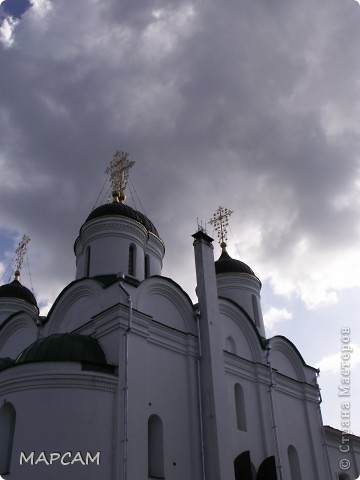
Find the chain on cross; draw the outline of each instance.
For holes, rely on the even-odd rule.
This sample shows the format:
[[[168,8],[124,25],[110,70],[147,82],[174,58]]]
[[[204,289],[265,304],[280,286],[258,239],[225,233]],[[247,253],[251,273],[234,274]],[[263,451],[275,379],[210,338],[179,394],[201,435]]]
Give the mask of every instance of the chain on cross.
[[[224,251],[226,247],[227,236],[227,232],[228,220],[233,211],[223,207],[219,206],[217,210],[213,215],[209,222],[214,228],[217,233],[220,245]]]
[[[110,163],[108,167],[105,172],[109,175],[109,178],[112,186],[114,202],[123,202],[126,198],[125,194],[125,190],[127,185],[129,173],[130,168],[136,163],[128,159],[129,153],[120,151],[116,151],[113,159]]]
[[[19,276],[21,270],[24,257],[27,251],[27,246],[30,240],[28,236],[24,234],[16,249],[16,267],[17,273]]]

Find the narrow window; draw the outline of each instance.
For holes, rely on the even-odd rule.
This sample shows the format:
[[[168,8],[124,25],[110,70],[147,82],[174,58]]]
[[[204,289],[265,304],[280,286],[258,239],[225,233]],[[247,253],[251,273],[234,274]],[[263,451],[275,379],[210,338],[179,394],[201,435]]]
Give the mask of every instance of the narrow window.
[[[255,325],[259,327],[260,325],[259,315],[257,299],[255,295],[253,293],[252,297],[252,301],[254,314]]]
[[[145,271],[145,278],[148,278],[150,275],[150,259],[148,254],[146,254],[145,257],[145,261],[144,265]]]
[[[350,480],[350,478],[348,474],[342,473],[340,473],[338,478],[340,479],[338,480]]]
[[[163,425],[161,420],[159,416],[153,414],[149,417],[148,424],[148,476],[152,478],[156,478],[160,479],[164,478],[164,453],[163,430]]]
[[[237,427],[238,429],[243,431],[247,431],[246,422],[245,405],[244,398],[244,394],[242,386],[238,383],[236,383],[234,388],[235,398],[236,416],[237,422]]]
[[[90,246],[88,246],[85,251],[85,277],[89,277],[90,275]]]
[[[301,475],[300,466],[298,455],[296,450],[294,446],[290,445],[288,448],[288,455],[290,470],[291,476],[291,480],[300,480],[302,479]]]
[[[236,354],[236,345],[234,339],[230,336],[228,336],[226,340],[226,351],[227,351],[231,353]]]
[[[136,247],[134,244],[130,244],[129,249],[129,255],[128,270],[128,274],[132,276],[136,276]]]
[[[12,404],[7,402],[0,408],[0,436],[1,440],[0,447],[0,474],[7,474],[10,472],[10,468],[12,451],[14,435],[15,428],[16,414],[15,410]]]

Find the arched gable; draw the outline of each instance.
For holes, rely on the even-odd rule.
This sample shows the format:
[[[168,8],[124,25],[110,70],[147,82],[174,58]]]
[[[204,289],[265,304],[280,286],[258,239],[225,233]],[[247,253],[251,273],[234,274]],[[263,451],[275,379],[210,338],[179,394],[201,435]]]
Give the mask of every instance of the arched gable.
[[[152,316],[155,320],[168,326],[186,333],[191,333],[196,334],[196,327],[194,319],[193,308],[192,302],[186,293],[173,281],[165,277],[154,276],[147,279],[141,283],[137,290],[134,302],[134,308],[147,314]]]
[[[94,279],[83,279],[72,283],[61,292],[49,313],[48,320],[46,325],[47,335],[64,332],[70,332],[89,322],[92,317],[100,311],[101,305],[102,287]]]
[[[299,381],[306,381],[306,376],[305,372],[306,364],[296,348],[286,337],[280,336],[275,336],[269,340],[271,347],[271,353],[270,358],[272,367],[282,374]]]
[[[263,353],[261,344],[261,340],[254,324],[244,311],[233,301],[221,298],[219,300],[220,319],[223,330],[223,337],[225,342],[224,346],[224,350],[227,350],[226,345],[226,340],[230,337],[235,344],[237,355],[253,362],[263,362]]]
[[[18,312],[15,314],[11,315],[1,327],[0,332],[0,357],[9,357],[14,359],[27,347],[37,339],[37,327],[34,319],[25,312]]]

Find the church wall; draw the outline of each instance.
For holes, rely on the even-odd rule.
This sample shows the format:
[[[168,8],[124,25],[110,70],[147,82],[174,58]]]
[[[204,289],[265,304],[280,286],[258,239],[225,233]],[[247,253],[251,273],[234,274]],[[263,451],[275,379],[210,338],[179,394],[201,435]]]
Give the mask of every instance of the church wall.
[[[77,267],[76,278],[83,278],[88,270],[89,276],[93,276],[105,274],[115,274],[121,271],[128,275],[129,263],[129,248],[132,243],[136,246],[136,277],[142,280],[144,277],[144,263],[145,247],[147,236],[146,229],[139,223],[128,219],[124,217],[111,217],[108,219],[100,218],[89,222],[84,226],[75,244],[75,248],[77,259]],[[90,251],[88,259],[86,251],[89,246]],[[89,261],[89,267],[85,264]]]
[[[30,317],[24,313],[20,313],[13,317],[5,324],[4,324],[0,330],[0,357],[2,358],[9,357],[15,360],[21,352],[37,339],[38,333],[38,329],[33,318]]]
[[[197,405],[196,370],[195,358],[187,353],[187,337],[160,325],[151,325],[148,338],[139,332],[132,333],[129,338],[129,472],[130,478],[147,478],[148,464],[148,422],[151,415],[156,415],[161,419],[163,427],[164,443],[164,467],[165,477],[174,480],[181,480],[185,478],[194,479],[201,477],[200,464],[200,454],[199,421]]]
[[[149,276],[161,275],[162,267],[162,261],[165,251],[163,243],[155,236],[149,232],[148,236],[148,240],[147,240],[145,253],[149,258]]]
[[[247,375],[235,375],[232,373],[227,375],[227,385],[228,407],[230,412],[232,431],[231,430],[232,440],[232,447],[233,459],[245,451],[249,449],[252,463],[256,466],[260,464],[267,456],[267,446],[268,440],[266,437],[266,430],[264,427],[264,422],[261,399],[261,387],[256,381],[255,369],[253,368],[251,373],[248,369]],[[243,392],[243,408],[245,420],[245,425],[239,426],[237,420],[237,414],[235,386],[240,385]]]
[[[360,438],[350,434],[345,431],[341,431],[327,426],[324,429],[324,431],[330,458],[332,472],[334,476],[334,480],[339,480],[339,478],[344,478],[344,479],[353,480],[358,478],[360,473]]]
[[[5,324],[8,319],[14,315],[21,314],[34,322],[38,316],[38,310],[32,305],[25,301],[21,299],[13,298],[8,298],[0,298],[0,326]]]
[[[258,281],[249,275],[233,274],[230,273],[217,275],[218,293],[220,297],[224,297],[233,301],[239,305],[244,309],[258,329],[261,336],[265,337],[264,325],[260,300],[260,286]]]
[[[81,371],[79,363],[35,363],[13,367],[1,373],[0,402],[10,402],[16,410],[16,417],[10,474],[6,477],[10,480],[25,480],[32,479],[41,480],[62,480],[66,477],[81,480],[93,480],[101,478],[111,478],[111,471],[113,463],[111,448],[113,436],[114,388],[114,380],[113,376]],[[88,451],[93,456],[100,451],[99,465],[91,461],[85,466],[80,460],[71,465],[65,465],[59,460],[47,465],[50,460],[50,455],[55,452],[66,455],[63,460],[67,462],[74,459],[77,452],[81,452],[81,458],[86,459]],[[21,451],[28,457],[34,452],[33,460],[25,461],[20,465]],[[43,451],[42,459],[35,465],[36,460]]]
[[[309,390],[305,395],[301,382],[297,384],[293,380],[275,375],[274,379],[276,386],[272,391],[279,443],[281,460],[285,478],[290,478],[290,472],[288,452],[289,445],[295,447],[299,458],[302,478],[310,480],[319,480],[328,477],[325,453],[320,436],[322,427],[317,411],[318,406],[316,398],[311,398]]]

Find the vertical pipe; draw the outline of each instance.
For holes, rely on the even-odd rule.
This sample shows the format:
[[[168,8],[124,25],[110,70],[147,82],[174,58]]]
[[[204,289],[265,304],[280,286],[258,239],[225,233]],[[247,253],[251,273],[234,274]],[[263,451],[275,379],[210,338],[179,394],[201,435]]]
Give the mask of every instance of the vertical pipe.
[[[124,415],[123,419],[124,423],[123,456],[123,480],[127,480],[128,464],[128,370],[129,348],[129,337],[132,325],[132,300],[130,295],[124,287],[122,281],[124,278],[124,274],[118,274],[118,279],[120,279],[119,287],[120,287],[127,297],[128,305],[128,324],[127,329],[124,336],[125,337],[124,360],[124,384],[123,388],[124,396]],[[120,369],[120,362],[119,367]]]
[[[319,375],[320,371],[318,370],[317,369],[316,376],[316,380],[315,378],[316,385],[318,389],[319,395],[318,409],[320,420],[321,426],[324,445],[327,462],[327,464],[330,476],[330,480],[333,480],[333,476],[331,466],[330,458],[324,430],[322,415],[320,406],[322,402],[322,398],[320,388],[317,379]]]
[[[201,386],[201,372],[200,363],[202,356],[201,338],[200,327],[200,310],[197,308],[195,312],[195,316],[196,320],[198,336],[198,348],[197,371],[197,379],[198,395],[199,417],[200,434],[201,448],[201,455],[202,475],[202,479],[206,480],[205,467],[205,455],[204,440],[203,417],[202,403]]]
[[[270,346],[269,342],[266,348],[267,352],[266,354],[266,358],[269,369],[270,375],[269,394],[271,411],[272,419],[272,427],[274,435],[275,444],[276,450],[276,467],[278,471],[279,475],[279,480],[283,480],[282,473],[282,469],[280,452],[278,436],[277,431],[277,427],[276,418],[273,399],[272,392],[274,385],[272,369],[270,359],[271,344]]]

